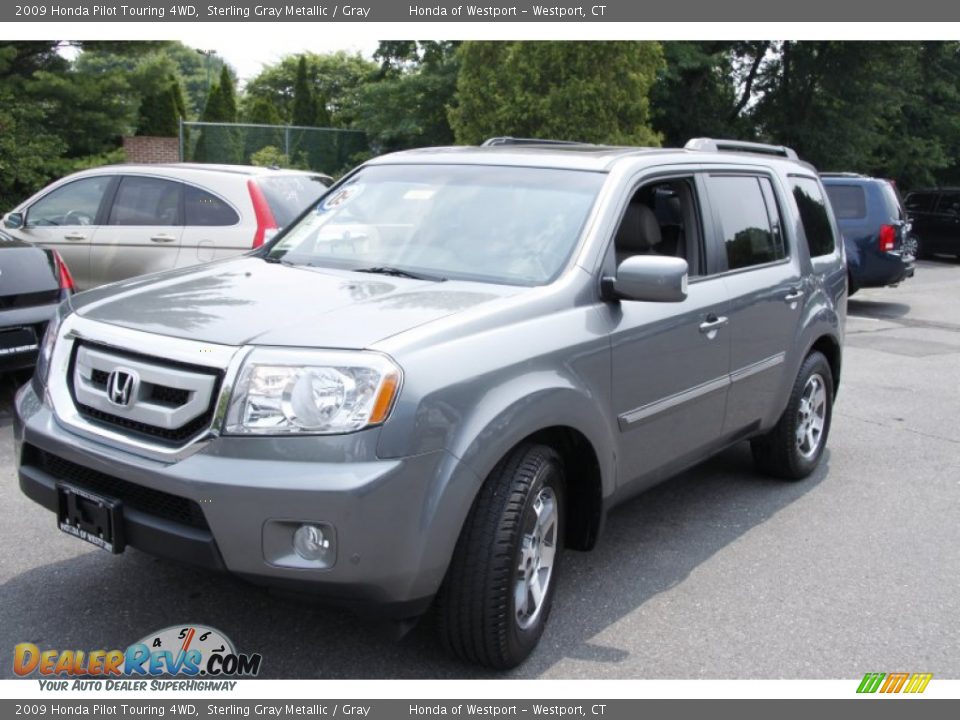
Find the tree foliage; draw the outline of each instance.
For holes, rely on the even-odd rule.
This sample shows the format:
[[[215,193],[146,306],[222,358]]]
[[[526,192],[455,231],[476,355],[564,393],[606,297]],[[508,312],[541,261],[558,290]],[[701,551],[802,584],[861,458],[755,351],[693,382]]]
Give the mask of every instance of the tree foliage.
[[[202,126],[193,154],[193,159],[200,162],[239,163],[244,150],[236,129],[226,125]],[[223,66],[218,81],[211,87],[202,118],[202,122],[231,124],[237,122],[238,114],[236,93],[232,76],[227,67]]]
[[[265,67],[261,73],[247,83],[244,94],[249,103],[261,99],[273,104],[285,124],[292,124],[295,92],[301,59],[305,68],[306,78],[314,97],[318,100],[316,121],[306,124],[328,127],[349,127],[352,120],[351,93],[360,86],[373,80],[377,71],[377,65],[359,55],[339,51],[334,53],[322,55],[308,52],[298,56],[288,56],[275,65]]]
[[[457,140],[464,143],[477,143],[490,136],[548,137],[582,141],[659,146],[661,137],[650,127],[650,90],[664,62],[660,44],[653,42],[483,42],[464,42],[460,49],[461,66],[457,84],[457,106],[450,110],[450,118]]]
[[[374,57],[381,61],[380,79],[359,87],[353,99],[354,126],[366,132],[376,153],[417,147],[452,144],[455,138],[447,115],[454,102],[459,65],[458,42],[416,41],[381,42]]]

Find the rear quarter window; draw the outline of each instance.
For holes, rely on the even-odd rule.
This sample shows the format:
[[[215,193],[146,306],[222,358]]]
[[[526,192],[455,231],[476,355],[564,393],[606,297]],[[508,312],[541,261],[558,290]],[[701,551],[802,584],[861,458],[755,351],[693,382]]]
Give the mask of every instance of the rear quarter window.
[[[830,221],[826,198],[821,191],[820,186],[813,178],[794,176],[790,178],[792,193],[797,204],[801,221],[810,252],[811,257],[833,254],[835,247],[835,239],[832,225]]]
[[[201,189],[186,184],[184,193],[185,213],[185,222],[187,226],[202,226],[206,227],[219,226],[232,226],[238,224],[240,219],[236,211],[220,199]]]
[[[867,214],[866,194],[862,186],[854,185],[827,185],[826,190],[835,215],[839,219],[856,219],[865,218]]]

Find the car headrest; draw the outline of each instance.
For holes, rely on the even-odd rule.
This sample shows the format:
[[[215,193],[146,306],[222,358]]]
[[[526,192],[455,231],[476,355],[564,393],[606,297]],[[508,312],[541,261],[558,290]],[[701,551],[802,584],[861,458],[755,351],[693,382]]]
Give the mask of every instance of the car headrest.
[[[661,243],[662,238],[659,224],[653,211],[645,204],[634,202],[629,205],[621,222],[615,241],[617,249],[621,251],[639,252],[646,251]]]

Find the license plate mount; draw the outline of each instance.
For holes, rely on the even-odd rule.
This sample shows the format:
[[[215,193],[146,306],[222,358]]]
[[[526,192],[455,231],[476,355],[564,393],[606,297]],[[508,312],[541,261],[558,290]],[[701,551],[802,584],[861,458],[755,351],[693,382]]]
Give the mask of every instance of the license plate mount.
[[[56,486],[58,498],[58,510],[57,514],[58,526],[61,531],[92,544],[112,554],[118,554],[123,552],[125,545],[123,536],[122,503],[118,500],[107,498],[69,484],[60,482]]]

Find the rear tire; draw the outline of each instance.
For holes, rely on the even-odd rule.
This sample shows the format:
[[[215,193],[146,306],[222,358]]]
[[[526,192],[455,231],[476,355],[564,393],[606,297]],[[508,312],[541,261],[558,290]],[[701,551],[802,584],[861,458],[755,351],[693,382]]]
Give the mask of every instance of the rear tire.
[[[828,361],[820,352],[812,351],[804,361],[793,386],[787,406],[775,427],[767,434],[751,441],[751,448],[756,466],[762,471],[773,476],[790,480],[799,480],[808,476],[818,465],[827,441],[832,416],[833,390],[832,372]]]
[[[550,612],[557,578],[557,566],[561,556],[565,492],[562,461],[554,450],[544,445],[526,444],[516,449],[493,470],[478,494],[461,534],[437,603],[440,638],[446,649],[461,659],[501,670],[515,667],[528,657],[541,637]]]

